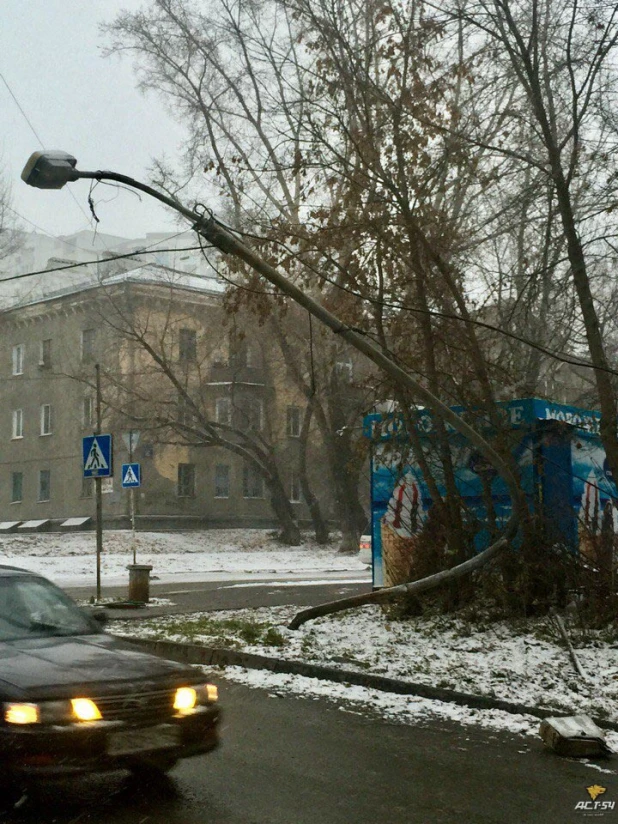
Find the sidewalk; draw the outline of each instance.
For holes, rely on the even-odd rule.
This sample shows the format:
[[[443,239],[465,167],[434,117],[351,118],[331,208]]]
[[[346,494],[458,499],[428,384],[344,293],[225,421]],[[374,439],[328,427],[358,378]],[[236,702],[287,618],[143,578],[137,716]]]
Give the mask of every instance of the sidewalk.
[[[214,667],[236,666],[251,669],[265,670],[275,673],[286,673],[344,684],[349,684],[399,695],[418,696],[441,702],[448,702],[471,708],[483,710],[496,710],[516,715],[528,715],[540,719],[556,716],[556,710],[507,701],[488,696],[462,693],[458,691],[355,671],[225,649],[169,641],[138,638],[131,636],[121,636],[125,640],[143,647],[149,652],[184,663]],[[602,718],[592,718],[599,727],[618,732],[618,723]]]
[[[263,573],[230,575],[225,573],[207,575],[199,582],[153,582],[150,587],[151,598],[149,604],[141,606],[127,602],[128,587],[102,587],[102,599],[106,604],[106,609],[111,620],[142,620],[169,615],[214,610],[226,610],[295,604],[300,608],[335,599],[371,591],[371,579],[369,573],[352,570],[320,573],[272,574],[266,577]],[[94,598],[97,590],[93,587],[69,587],[64,589],[77,601],[84,603]]]

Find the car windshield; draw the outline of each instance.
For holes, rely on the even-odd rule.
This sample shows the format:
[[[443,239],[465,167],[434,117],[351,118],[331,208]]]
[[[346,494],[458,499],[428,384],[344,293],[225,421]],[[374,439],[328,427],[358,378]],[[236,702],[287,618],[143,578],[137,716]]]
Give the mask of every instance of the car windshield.
[[[29,638],[91,634],[101,631],[98,625],[67,596],[58,588],[45,579],[28,576],[12,576],[0,577],[0,641],[8,641]]]

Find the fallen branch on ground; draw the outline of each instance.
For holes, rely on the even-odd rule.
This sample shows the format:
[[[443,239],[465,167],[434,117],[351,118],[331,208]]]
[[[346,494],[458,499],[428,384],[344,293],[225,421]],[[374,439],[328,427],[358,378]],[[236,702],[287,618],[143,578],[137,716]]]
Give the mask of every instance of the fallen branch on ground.
[[[461,578],[481,568],[498,555],[505,549],[509,542],[505,535],[481,553],[457,566],[416,581],[381,589],[362,595],[349,597],[308,608],[296,614],[288,626],[292,630],[298,629],[304,623],[315,618],[370,604],[387,602],[402,595],[414,595],[434,589]]]
[[[587,674],[583,668],[569,638],[563,621],[554,608],[553,607],[550,611],[551,616],[553,617],[558,627],[560,633],[567,646],[572,662],[576,671],[581,678],[585,680],[589,680]]]

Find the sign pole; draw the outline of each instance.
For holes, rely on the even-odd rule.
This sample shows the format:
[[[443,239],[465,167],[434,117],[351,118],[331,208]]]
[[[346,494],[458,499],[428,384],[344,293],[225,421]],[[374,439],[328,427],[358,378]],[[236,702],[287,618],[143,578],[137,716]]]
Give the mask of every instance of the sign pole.
[[[132,542],[133,562],[134,566],[137,563],[136,558],[136,550],[135,519],[135,487],[131,487],[129,491],[130,493],[130,512],[132,535]],[[133,464],[133,430],[130,430],[129,435],[129,463]]]
[[[101,599],[101,557],[103,544],[102,523],[102,489],[101,485],[102,481],[101,477],[95,477],[96,515],[96,599],[98,603]],[[100,435],[102,423],[100,373],[100,367],[98,363],[95,365],[96,381],[96,428],[95,435]]]

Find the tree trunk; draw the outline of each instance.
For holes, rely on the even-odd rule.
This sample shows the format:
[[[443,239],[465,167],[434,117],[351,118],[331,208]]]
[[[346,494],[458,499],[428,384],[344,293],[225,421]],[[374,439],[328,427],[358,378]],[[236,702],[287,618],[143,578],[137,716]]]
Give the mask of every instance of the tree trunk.
[[[335,601],[308,608],[296,614],[288,626],[289,629],[296,629],[309,620],[349,609],[374,603],[383,603],[402,596],[413,596],[453,582],[481,568],[498,555],[508,546],[508,539],[504,537],[483,552],[451,569],[437,573],[420,580],[388,588],[379,589],[372,592]]]
[[[314,404],[314,398],[312,397],[306,407],[300,435],[299,475],[302,493],[310,513],[317,543],[322,546],[329,543],[329,531],[327,523],[323,516],[318,498],[314,495],[310,485],[307,473],[307,450]]]
[[[280,526],[281,530],[279,537],[280,542],[287,545],[296,546],[301,545],[301,535],[299,527],[295,519],[292,507],[279,480],[271,476],[265,480],[270,493],[270,500],[271,506]]]

